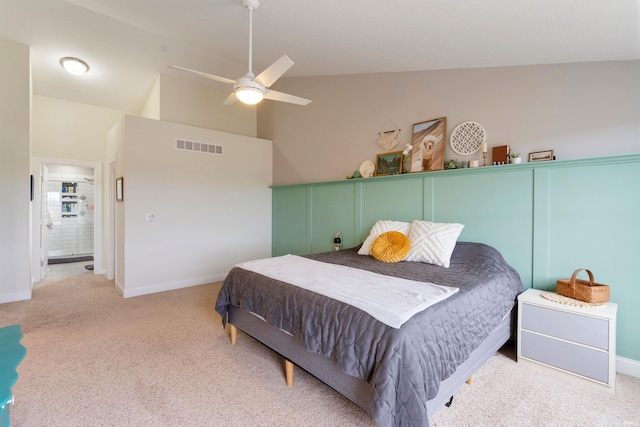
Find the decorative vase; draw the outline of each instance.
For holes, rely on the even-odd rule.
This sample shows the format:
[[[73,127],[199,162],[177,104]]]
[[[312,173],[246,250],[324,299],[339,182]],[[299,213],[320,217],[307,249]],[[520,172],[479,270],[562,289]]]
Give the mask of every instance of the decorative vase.
[[[523,158],[518,157],[516,158],[511,158],[511,164],[517,164],[521,163],[522,159]]]

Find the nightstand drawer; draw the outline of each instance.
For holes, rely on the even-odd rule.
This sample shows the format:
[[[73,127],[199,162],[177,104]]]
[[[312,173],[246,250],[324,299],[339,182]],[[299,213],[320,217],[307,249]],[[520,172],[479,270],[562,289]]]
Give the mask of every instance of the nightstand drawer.
[[[607,319],[603,319],[576,314],[559,310],[550,309],[530,304],[522,304],[521,322],[521,328],[527,330],[532,331],[602,349],[608,351],[609,341],[609,323]]]
[[[521,356],[556,367],[605,383],[609,383],[609,367],[608,362],[609,354],[603,351],[577,345],[564,341],[551,338],[522,330],[521,335]]]

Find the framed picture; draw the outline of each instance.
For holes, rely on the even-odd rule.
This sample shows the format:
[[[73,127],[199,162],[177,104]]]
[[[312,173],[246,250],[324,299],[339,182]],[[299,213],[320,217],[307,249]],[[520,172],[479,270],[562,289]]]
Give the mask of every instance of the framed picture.
[[[122,202],[123,200],[123,177],[120,177],[116,179],[116,201]]]
[[[444,117],[414,124],[412,128],[412,146],[409,169],[410,172],[420,172],[444,170],[444,161],[446,137],[446,117]]]
[[[403,159],[403,151],[398,151],[396,152],[392,152],[380,154],[377,155],[375,176],[393,175],[402,173]]]
[[[553,160],[553,150],[545,150],[547,151],[542,151],[529,153],[529,162],[548,161]]]

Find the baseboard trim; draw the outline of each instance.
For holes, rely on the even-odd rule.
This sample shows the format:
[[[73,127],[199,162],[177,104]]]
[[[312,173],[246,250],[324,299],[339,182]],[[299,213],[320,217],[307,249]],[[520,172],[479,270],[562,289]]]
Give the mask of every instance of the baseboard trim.
[[[623,374],[629,375],[635,377],[640,378],[640,361],[635,360],[617,356],[616,359],[616,371]]]
[[[0,294],[0,304],[5,303],[16,302],[20,301],[29,300],[32,298],[32,294],[31,290],[27,291],[19,292],[7,294]]]
[[[117,281],[117,279],[114,280],[116,289],[122,297],[123,295],[124,297],[124,286]]]
[[[123,297],[127,298],[151,294],[161,292],[180,289],[188,287],[201,285],[221,281],[227,276],[227,273],[217,275],[180,281],[171,282],[149,286],[138,288],[129,289],[123,288],[116,282],[116,286],[121,289],[122,289]]]

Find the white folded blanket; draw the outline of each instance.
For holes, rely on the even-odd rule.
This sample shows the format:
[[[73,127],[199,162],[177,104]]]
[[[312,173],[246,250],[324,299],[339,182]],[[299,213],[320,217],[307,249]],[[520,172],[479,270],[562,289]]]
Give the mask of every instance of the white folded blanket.
[[[360,269],[317,261],[293,255],[287,255],[278,257],[269,258],[239,263],[237,267],[300,287],[356,307],[389,326],[397,329],[415,314],[457,292],[459,288],[438,285],[431,283],[415,281],[383,275]]]

